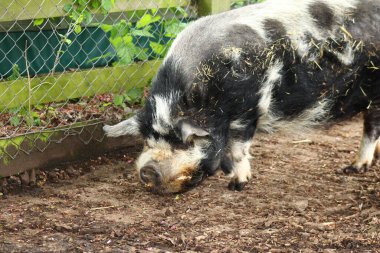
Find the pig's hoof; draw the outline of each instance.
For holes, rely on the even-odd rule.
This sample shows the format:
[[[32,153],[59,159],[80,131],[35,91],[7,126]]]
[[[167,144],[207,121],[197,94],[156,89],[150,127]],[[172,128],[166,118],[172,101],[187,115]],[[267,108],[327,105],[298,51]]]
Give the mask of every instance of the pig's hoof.
[[[348,166],[342,169],[342,172],[345,174],[353,174],[364,173],[368,171],[368,166],[365,165],[360,168],[355,167],[357,166],[351,165],[349,166]]]
[[[238,182],[238,180],[234,179],[233,179],[229,182],[228,187],[228,189],[232,191],[242,191],[247,184],[247,182]]]

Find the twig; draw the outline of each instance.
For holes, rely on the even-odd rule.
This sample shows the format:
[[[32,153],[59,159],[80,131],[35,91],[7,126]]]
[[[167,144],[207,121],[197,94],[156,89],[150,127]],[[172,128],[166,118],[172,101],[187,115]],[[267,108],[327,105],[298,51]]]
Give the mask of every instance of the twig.
[[[65,44],[65,40],[63,39],[67,39],[70,34],[74,31],[75,27],[76,26],[72,23],[70,23],[69,27],[65,35],[60,36],[59,32],[58,34],[61,38],[59,47],[57,53],[54,63],[54,64],[51,71],[51,75],[53,76],[58,65],[60,60],[63,46]]]
[[[97,207],[92,208],[89,210],[100,210],[114,208],[120,207],[124,207],[126,205],[113,205],[111,206]]]
[[[290,143],[294,144],[309,143],[313,143],[313,141],[309,139],[305,139],[303,140],[293,141]]]

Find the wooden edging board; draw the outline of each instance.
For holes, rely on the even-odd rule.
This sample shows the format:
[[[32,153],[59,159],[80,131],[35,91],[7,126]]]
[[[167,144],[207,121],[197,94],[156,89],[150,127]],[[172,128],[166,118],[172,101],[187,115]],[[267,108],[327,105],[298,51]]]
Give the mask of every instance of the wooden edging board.
[[[1,150],[3,157],[0,161],[0,178],[9,176],[24,172],[33,169],[48,168],[64,164],[91,158],[111,151],[129,148],[132,150],[140,150],[142,146],[142,139],[135,136],[124,136],[116,138],[109,138],[105,137],[102,129],[103,123],[99,122],[94,124],[76,127],[53,132],[46,132],[43,140],[40,133],[28,134],[24,136],[20,136],[19,143],[14,143],[14,145],[7,145],[6,150]],[[14,142],[14,139],[0,139],[0,145],[4,145],[8,142]],[[9,159],[9,154],[16,155],[15,159]]]

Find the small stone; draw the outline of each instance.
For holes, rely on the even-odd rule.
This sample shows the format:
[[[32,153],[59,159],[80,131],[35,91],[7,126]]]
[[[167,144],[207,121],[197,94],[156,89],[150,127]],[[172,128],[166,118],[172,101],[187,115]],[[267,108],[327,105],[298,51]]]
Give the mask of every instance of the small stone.
[[[201,241],[206,239],[208,237],[205,235],[202,235],[195,237],[196,242],[197,241]]]
[[[308,206],[308,200],[299,200],[301,201],[297,201],[293,203],[294,206],[296,210],[300,212],[304,212]]]
[[[68,225],[64,224],[55,224],[55,229],[60,232],[67,231],[71,231],[72,229],[72,227]]]
[[[50,181],[54,182],[58,182],[59,180],[59,173],[55,171],[49,171],[47,175]]]
[[[168,216],[172,215],[174,212],[174,211],[173,207],[170,207],[165,210],[165,215]]]
[[[6,190],[7,182],[6,178],[0,178],[0,192],[5,192]]]
[[[124,235],[123,232],[119,229],[114,229],[112,232],[112,236],[115,237],[122,237]]]
[[[10,176],[8,179],[8,185],[19,186],[21,186],[21,181],[19,177],[15,176]]]
[[[29,185],[30,179],[29,180],[29,175],[28,171],[26,171],[20,174],[20,178],[22,185],[26,185],[25,186]]]
[[[66,173],[71,177],[76,177],[80,175],[80,174],[79,170],[74,169],[74,167],[70,166],[66,168]]]
[[[179,240],[179,243],[184,244],[186,243],[186,238],[184,234],[182,232]]]
[[[246,236],[250,234],[250,230],[248,229],[243,229],[239,231],[239,234],[242,236]]]

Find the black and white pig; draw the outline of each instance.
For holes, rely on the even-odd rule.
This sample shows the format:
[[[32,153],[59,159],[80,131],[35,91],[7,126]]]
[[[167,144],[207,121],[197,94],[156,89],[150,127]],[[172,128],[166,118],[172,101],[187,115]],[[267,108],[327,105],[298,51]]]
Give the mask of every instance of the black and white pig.
[[[177,37],[158,71],[145,106],[134,116],[114,126],[104,126],[105,134],[110,137],[125,135],[143,135],[145,146],[137,161],[137,168],[141,183],[156,193],[171,193],[184,191],[193,187],[220,168],[231,178],[229,189],[242,190],[251,177],[249,149],[255,133],[265,132],[270,133],[277,130],[300,131],[318,125],[349,117],[364,111],[364,132],[359,153],[355,161],[343,171],[350,172],[365,170],[371,165],[375,155],[380,153],[380,0],[268,0],[263,3],[249,6],[215,15],[204,17],[193,22]]]

